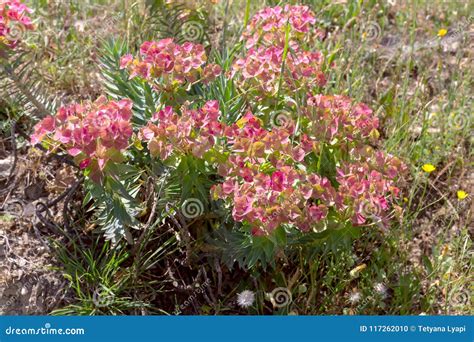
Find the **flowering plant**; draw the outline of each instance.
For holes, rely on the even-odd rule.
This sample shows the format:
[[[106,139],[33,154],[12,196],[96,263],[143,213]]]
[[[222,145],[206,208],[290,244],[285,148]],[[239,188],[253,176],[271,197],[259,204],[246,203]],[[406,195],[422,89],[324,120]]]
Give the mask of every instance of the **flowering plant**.
[[[284,64],[285,68],[282,68],[284,57],[284,47],[267,47],[253,48],[249,50],[244,58],[239,59],[234,63],[231,75],[233,77],[239,76],[237,81],[241,88],[254,91],[260,99],[261,95],[275,96],[280,89],[280,78],[284,83],[284,90],[289,91],[293,91],[301,89],[311,89],[315,86],[321,87],[325,85],[326,79],[322,71],[322,55],[318,52],[312,52],[304,51],[296,47],[286,57]]]
[[[223,183],[214,185],[212,191],[214,199],[225,199],[233,207],[232,214],[235,221],[250,225],[255,235],[268,234],[283,224],[291,225],[303,231],[324,229],[324,224],[318,224],[330,213],[333,219],[342,222],[349,220],[357,226],[374,216],[381,220],[389,206],[390,195],[397,196],[399,191],[394,185],[394,179],[405,167],[397,158],[372,149],[360,143],[365,138],[377,127],[377,121],[371,116],[372,112],[360,104],[355,106],[353,124],[337,125],[336,129],[328,130],[328,143],[336,136],[343,136],[353,143],[358,137],[357,146],[348,151],[354,160],[342,160],[333,177],[336,181],[332,182],[327,178],[311,171],[314,167],[314,161],[324,139],[320,140],[305,134],[295,139],[295,124],[291,121],[284,126],[270,130],[263,128],[261,121],[249,112],[235,124],[227,125],[218,122],[219,111],[216,101],[210,101],[201,109],[192,111],[185,109],[180,117],[169,106],[154,115],[153,121],[141,130],[141,137],[148,146],[151,155],[165,161],[172,155],[191,155],[197,158],[203,158],[205,152],[212,150],[221,157],[210,161],[223,179]],[[349,111],[333,111],[331,122],[345,121]],[[363,120],[358,115],[361,108],[366,109]],[[348,126],[352,129],[353,134],[344,133]],[[321,120],[321,125],[325,127],[325,122]],[[367,126],[366,122],[373,123]]]
[[[213,64],[205,65],[207,58],[204,48],[201,44],[195,44],[188,42],[181,45],[175,43],[170,37],[159,41],[148,41],[143,43],[140,48],[140,55],[135,58],[130,54],[123,56],[120,63],[120,68],[129,70],[131,78],[139,76],[148,81],[159,91],[175,91],[177,88],[186,84],[191,84],[200,80],[207,83],[220,74],[220,66]],[[159,83],[154,81],[160,79]]]
[[[21,37],[22,33],[26,30],[33,30],[33,24],[27,14],[32,12],[32,10],[18,0],[0,0],[0,42],[12,48],[16,46]]]
[[[310,96],[307,102],[308,106],[303,108],[303,115],[304,119],[303,130],[317,141],[334,144],[357,143],[366,143],[377,140],[379,136],[378,130],[379,120],[368,106],[362,103],[354,103],[349,97],[338,95],[330,96],[320,95]]]
[[[209,101],[200,109],[196,110],[184,109],[181,116],[174,112],[172,107],[168,106],[153,115],[152,120],[144,127],[140,130],[140,137],[147,143],[152,157],[160,157],[164,162],[173,152],[184,154],[189,153],[199,158],[215,144],[216,138],[221,134],[223,127],[218,121],[220,114],[217,101]]]
[[[310,10],[308,6],[298,6],[286,5],[283,7],[279,6],[273,7],[267,7],[257,12],[250,21],[247,27],[242,34],[242,39],[245,43],[245,46],[250,49],[260,45],[285,47],[285,33],[289,29],[290,36],[290,45],[304,40],[313,36],[309,34],[311,26],[315,24],[316,20],[314,13]]]
[[[127,99],[119,101],[109,101],[103,96],[92,103],[76,104],[60,108],[55,116],[47,116],[36,125],[31,140],[34,145],[47,138],[51,149],[64,148],[75,160],[82,169],[90,167],[90,177],[97,182],[109,161],[120,162],[123,158],[121,152],[127,148],[132,132],[130,121],[132,114],[132,102]]]
[[[45,142],[52,149],[62,148],[73,157],[95,183],[106,184],[108,169],[113,169],[115,176],[119,175],[117,165],[128,165],[123,171],[129,175],[130,167],[138,170],[136,180],[144,173],[157,178],[156,168],[165,168],[174,172],[182,203],[190,193],[198,196],[205,205],[211,202],[230,213],[237,228],[253,232],[253,236],[270,237],[282,229],[298,233],[319,232],[334,227],[358,226],[376,222],[386,225],[389,219],[391,203],[399,194],[396,179],[406,168],[399,159],[373,147],[379,138],[379,119],[368,106],[341,95],[321,95],[326,82],[323,55],[319,52],[305,50],[305,42],[316,19],[307,6],[288,6],[263,9],[253,17],[242,35],[246,48],[239,57],[217,64],[208,64],[204,46],[191,43],[177,44],[171,38],[142,43],[138,57],[128,53],[121,56],[119,68],[129,70],[129,81],[142,80],[137,86],[152,88],[156,97],[148,96],[139,104],[146,107],[145,124],[133,119],[136,102],[126,99],[109,101],[103,96],[95,102],[61,108],[56,115],[47,117],[35,127],[32,143]],[[241,107],[236,109],[234,98],[245,94],[251,94]],[[134,88],[128,93],[124,91],[120,98],[136,99],[140,92]],[[207,88],[193,88],[201,80]],[[133,188],[136,195],[140,186],[139,181]],[[120,192],[128,181],[121,181]],[[232,110],[236,116],[224,115]],[[225,69],[218,82],[214,80]],[[236,96],[228,96],[236,88]]]
[[[324,58],[320,52],[305,50],[304,45],[314,45],[307,38],[321,37],[322,32],[317,31],[312,35],[310,31],[316,20],[313,12],[306,6],[284,6],[268,7],[256,13],[242,34],[241,38],[244,42],[244,46],[248,49],[244,56],[236,60],[232,67],[231,76],[236,77],[237,85],[246,92],[251,92],[258,102],[262,99],[274,98],[286,93],[302,91],[303,94],[317,90],[326,84],[326,77],[323,71],[324,67]]]
[[[219,174],[225,178],[224,183],[214,186],[213,191],[215,198],[229,199],[233,206],[233,217],[236,221],[249,223],[252,227],[254,234],[260,235],[269,233],[284,223],[294,225],[303,231],[308,231],[313,223],[321,221],[327,214],[329,201],[326,193],[322,196],[318,196],[318,191],[313,193],[314,186],[325,187],[329,191],[333,190],[328,180],[315,175],[310,175],[302,168],[298,168],[302,163],[307,152],[303,147],[294,144],[291,140],[294,128],[280,128],[269,131],[262,128],[259,120],[249,112],[243,119],[226,130],[230,152],[227,159],[219,165]]]
[[[227,159],[218,166],[219,174],[224,177],[224,182],[213,188],[215,198],[223,198],[233,205],[233,216],[236,221],[249,223],[255,234],[268,234],[283,223],[297,227],[300,231],[321,230],[327,227],[319,222],[330,214],[333,220],[343,223],[350,219],[355,226],[365,223],[367,218],[383,219],[389,207],[390,195],[397,196],[399,191],[394,185],[394,178],[405,169],[404,165],[396,158],[379,151],[375,152],[366,146],[361,146],[348,151],[352,158],[344,158],[334,172],[326,177],[319,174],[317,165],[323,160],[315,152],[321,155],[322,146],[321,141],[305,134],[295,139],[293,122],[287,122],[287,126],[269,131],[262,128],[258,119],[248,113],[241,122],[242,128],[235,126],[226,130],[230,148]],[[314,149],[318,145],[319,151]]]

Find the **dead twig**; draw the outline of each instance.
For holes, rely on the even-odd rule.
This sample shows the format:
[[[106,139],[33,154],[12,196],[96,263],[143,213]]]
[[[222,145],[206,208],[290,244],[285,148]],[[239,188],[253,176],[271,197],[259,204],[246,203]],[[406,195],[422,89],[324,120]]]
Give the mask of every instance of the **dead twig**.
[[[218,280],[217,287],[217,293],[220,297],[222,294],[222,272],[219,261],[218,259],[214,259],[215,268],[217,273],[217,282]]]
[[[175,213],[179,213],[178,209],[172,205],[168,203],[165,207],[165,209],[169,215],[170,219],[173,221],[174,225],[178,228],[180,233],[180,237],[184,240],[182,244],[184,244],[186,249],[186,254],[185,263],[189,262],[191,254],[191,243],[193,239],[188,229],[186,224],[178,214],[178,218],[179,217],[181,222],[178,221],[175,216],[171,211],[172,208],[175,212]]]
[[[70,225],[69,220],[67,216],[69,202],[81,183],[85,179],[81,176],[74,184],[53,200],[46,203],[39,201],[36,205],[35,212],[36,216],[42,224],[53,232],[59,235],[63,235],[70,240],[72,240],[71,236],[69,235],[67,231]],[[64,204],[63,215],[64,224],[66,229],[61,229],[59,225],[55,223],[51,218],[52,217],[51,213],[49,209],[54,206],[63,200],[65,200]],[[79,238],[79,242],[83,248],[84,247],[81,239]],[[75,230],[77,237],[79,237],[79,231]],[[44,215],[45,212],[46,218]]]

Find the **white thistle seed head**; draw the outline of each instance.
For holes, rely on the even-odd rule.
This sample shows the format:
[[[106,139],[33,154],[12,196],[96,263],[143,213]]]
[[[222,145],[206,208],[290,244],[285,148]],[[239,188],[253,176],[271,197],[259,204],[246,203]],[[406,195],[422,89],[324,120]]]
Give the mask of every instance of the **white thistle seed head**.
[[[383,297],[385,297],[387,293],[387,287],[382,283],[377,283],[374,285],[374,289],[376,293]]]
[[[253,291],[247,290],[245,290],[240,293],[239,293],[237,297],[237,301],[238,305],[244,308],[248,308],[248,307],[252,306],[255,300],[255,294]]]
[[[359,302],[361,299],[361,293],[357,291],[353,292],[349,295],[349,301],[351,304],[355,304]]]

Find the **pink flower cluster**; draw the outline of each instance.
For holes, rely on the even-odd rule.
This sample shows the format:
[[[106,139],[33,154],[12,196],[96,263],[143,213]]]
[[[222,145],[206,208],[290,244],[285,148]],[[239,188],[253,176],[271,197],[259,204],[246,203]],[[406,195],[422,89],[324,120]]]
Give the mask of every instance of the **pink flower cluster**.
[[[306,157],[314,151],[314,146],[321,143],[320,138],[305,134],[295,137],[295,124],[290,118],[284,126],[268,130],[263,127],[261,120],[249,112],[241,119],[230,126],[218,122],[220,114],[217,101],[209,101],[202,108],[195,110],[183,109],[181,115],[175,113],[171,107],[167,107],[154,115],[153,120],[141,130],[140,136],[147,144],[152,156],[165,160],[172,156],[192,155],[203,159],[205,152],[214,149],[222,156],[214,160],[219,175],[223,178],[223,182],[214,186],[212,190],[213,198],[227,200],[233,207],[232,215],[237,222],[245,222],[252,226],[254,234],[267,234],[284,223],[305,231],[323,227],[325,218],[331,211],[340,222],[351,220],[354,225],[364,224],[368,218],[384,218],[389,207],[390,199],[397,196],[399,191],[395,186],[395,178],[406,168],[397,158],[380,152],[375,152],[359,141],[348,151],[349,159],[342,162],[335,175],[337,184],[333,184],[326,178],[308,171],[312,167]],[[376,120],[372,113],[364,104],[349,105],[346,98],[338,98],[347,106],[337,107],[326,106],[332,116],[332,123],[352,119],[347,125]],[[359,130],[350,139],[361,139],[369,134],[373,128],[360,124]],[[343,136],[348,128],[341,123],[333,136]],[[355,108],[355,115],[351,110]]]
[[[303,231],[309,231],[328,215],[331,208],[341,222],[351,220],[354,225],[362,225],[370,218],[384,219],[391,199],[398,196],[399,190],[395,185],[395,178],[407,169],[399,159],[380,151],[376,152],[364,145],[353,148],[349,153],[352,161],[343,161],[341,167],[337,169],[337,186],[333,186],[328,179],[313,173],[307,173],[309,165],[304,158],[312,151],[312,145],[318,141],[305,135],[301,137],[299,145],[291,141],[294,124],[291,120],[285,127],[267,131],[260,126],[260,121],[251,114],[247,114],[244,121],[244,126],[240,128],[233,127],[224,130],[229,146],[229,158],[218,166],[219,174],[224,177],[224,182],[212,188],[214,197],[229,200],[233,205],[233,217],[236,221],[249,223],[254,229],[254,234],[267,234],[282,224],[290,224]]]
[[[339,95],[330,96],[320,95],[315,95],[308,98],[308,106],[302,110],[308,122],[304,125],[306,133],[310,135],[316,140],[326,142],[334,142],[336,138],[338,143],[354,141],[362,142],[370,138],[376,140],[379,136],[377,129],[379,124],[379,120],[368,106],[362,103],[356,103],[351,99],[345,96]]]
[[[294,127],[292,122],[284,127],[276,128],[270,131],[262,127],[262,121],[249,112],[241,119],[237,123],[224,127],[224,135],[227,141],[227,147],[231,153],[227,162],[220,165],[219,168],[221,175],[235,175],[247,179],[252,179],[252,167],[264,163],[269,160],[275,167],[279,164],[289,162],[289,166],[295,161],[301,162],[304,158],[307,152],[301,147],[292,143],[291,138],[294,132]]]
[[[120,65],[120,69],[128,69],[130,73],[130,78],[139,76],[151,82],[158,90],[165,91],[173,91],[177,86],[187,83],[193,83],[200,79],[204,82],[209,82],[220,74],[221,70],[219,66],[211,64],[205,66],[207,58],[204,48],[201,44],[195,44],[188,42],[181,45],[174,43],[173,39],[169,38],[158,41],[148,41],[143,43],[140,48],[140,53],[139,57],[135,58],[130,54],[123,56]],[[158,83],[152,82],[159,77],[163,79]]]
[[[0,0],[0,42],[12,48],[16,46],[22,35],[27,30],[33,30],[33,24],[27,14],[32,12],[32,10],[18,0]]]
[[[96,168],[100,172],[104,169],[108,160],[117,161],[121,159],[120,152],[127,148],[131,136],[133,132],[130,121],[132,114],[132,102],[127,99],[119,101],[109,101],[103,96],[92,103],[76,104],[60,108],[55,116],[48,116],[36,125],[30,141],[34,144],[40,143],[47,135],[50,142],[63,146],[71,156],[75,157],[81,168],[85,168],[93,162],[92,169]]]
[[[271,46],[276,46],[283,47],[285,40],[285,32],[288,23],[290,26],[291,40],[305,37],[305,33],[309,31],[311,25],[314,25],[316,21],[314,14],[307,6],[298,6],[286,5],[283,7],[279,6],[273,7],[267,7],[261,10],[254,15],[242,35],[242,39],[245,40],[246,47],[250,49],[260,44]]]
[[[278,92],[281,85],[284,90],[293,92],[302,89],[311,92],[315,86],[321,87],[326,84],[326,77],[322,71],[323,65],[322,53],[303,50],[301,43],[316,20],[313,13],[308,6],[296,6],[286,5],[282,7],[268,7],[258,12],[252,18],[242,36],[248,50],[243,58],[237,60],[232,67],[231,76],[236,78],[237,84],[245,90],[255,90],[256,98],[261,98],[261,94],[271,96]],[[290,29],[289,44],[286,56],[284,56],[285,40],[288,24]]]
[[[282,86],[288,91],[293,91],[303,87],[310,89],[316,86],[324,86],[326,83],[326,78],[321,69],[323,60],[322,55],[318,52],[310,52],[301,50],[296,47],[286,55],[284,68],[282,71],[284,48],[275,46],[267,48],[265,47],[253,48],[249,50],[244,58],[238,60],[234,63],[231,75],[233,78],[237,76],[237,82],[242,88],[247,89],[255,90],[257,94],[263,93],[269,96],[277,93],[280,83],[280,78],[283,70],[283,80]]]
[[[195,110],[184,108],[181,116],[174,112],[172,107],[167,107],[154,114],[152,120],[144,127],[140,131],[139,137],[147,143],[152,157],[160,156],[160,159],[165,160],[175,152],[183,154],[190,153],[196,157],[201,158],[205,152],[215,145],[216,138],[222,134],[223,126],[218,120],[220,115],[218,101],[208,101],[201,109]]]
[[[226,127],[224,132],[228,145],[226,149],[229,153],[226,161],[220,163],[218,167],[219,174],[224,177],[224,182],[215,186],[212,190],[214,198],[228,199],[233,205],[233,218],[239,222],[245,221],[253,227],[254,234],[268,234],[283,223],[293,225],[304,231],[308,231],[313,225],[326,217],[331,198],[328,194],[334,193],[329,181],[317,175],[309,175],[302,169],[296,167],[304,158],[307,152],[300,146],[293,144],[291,139],[294,128],[290,125],[270,131],[266,130],[262,127],[259,119],[249,113],[236,124]]]
[[[339,184],[337,202],[337,207],[339,211],[351,217],[353,224],[358,225],[364,224],[368,218],[381,220],[384,221],[386,212],[389,208],[389,203],[391,198],[396,198],[399,194],[399,190],[395,185],[395,181],[396,177],[406,171],[406,166],[397,158],[381,151],[374,151],[368,147],[361,147],[350,151],[354,159],[359,160],[351,163],[345,162],[337,171],[337,175],[336,179]]]
[[[290,166],[280,166],[278,170],[270,174],[254,171],[251,180],[240,179],[236,177],[227,177],[223,184],[213,187],[214,197],[228,199],[233,203],[233,219],[239,222],[245,221],[252,226],[254,234],[259,235],[270,233],[282,224],[292,225],[303,231],[308,231],[328,215],[328,205],[321,200],[317,191],[325,186],[330,190],[334,191],[326,178],[322,178],[316,175],[309,175],[302,171]],[[323,191],[321,195],[327,195]]]

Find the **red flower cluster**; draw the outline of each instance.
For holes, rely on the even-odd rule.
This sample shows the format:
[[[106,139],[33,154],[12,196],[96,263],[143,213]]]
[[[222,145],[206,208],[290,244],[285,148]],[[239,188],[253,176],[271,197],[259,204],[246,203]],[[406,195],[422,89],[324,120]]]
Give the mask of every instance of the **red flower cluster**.
[[[249,223],[254,229],[255,234],[267,234],[282,224],[290,224],[305,232],[317,226],[317,223],[324,219],[332,207],[336,218],[342,221],[350,218],[355,225],[365,224],[367,218],[384,218],[389,207],[390,198],[398,196],[399,189],[394,186],[394,179],[407,168],[396,158],[380,151],[376,152],[366,147],[355,148],[349,152],[355,162],[346,161],[337,171],[337,189],[327,178],[307,172],[309,165],[304,158],[312,151],[312,146],[319,141],[304,135],[300,138],[300,145],[292,141],[294,124],[290,119],[285,126],[269,131],[262,128],[259,120],[249,113],[236,124],[224,129],[228,144],[228,159],[218,165],[219,174],[224,177],[224,182],[212,188],[214,197],[230,200],[233,205],[233,217],[236,221]]]
[[[32,13],[32,10],[18,0],[0,0],[0,42],[12,48],[14,48],[26,30],[33,30],[33,26],[31,20],[26,13]]]
[[[196,110],[184,109],[181,116],[174,112],[172,107],[167,107],[154,115],[152,120],[146,126],[142,128],[139,137],[148,143],[148,147],[152,156],[165,160],[174,152],[185,154],[190,153],[199,158],[201,158],[206,151],[213,147],[216,141],[216,136],[220,136],[222,132],[222,126],[218,121],[220,114],[217,101],[209,101],[200,109]]]
[[[315,86],[323,87],[326,83],[326,78],[322,70],[323,58],[321,53],[306,51],[302,48],[301,41],[306,37],[310,28],[316,21],[313,13],[308,6],[296,6],[286,5],[282,7],[268,7],[256,13],[241,36],[245,42],[245,46],[249,49],[243,58],[237,60],[233,65],[231,76],[236,78],[237,82],[242,89],[254,91],[258,100],[262,95],[269,96],[276,94],[281,86],[284,90],[292,92],[302,89],[311,92]],[[288,51],[284,57],[285,40],[288,24],[290,31]]]
[[[351,150],[351,154],[357,161],[352,163],[346,162],[337,170],[337,182],[339,183],[337,205],[339,211],[351,216],[353,224],[358,225],[364,224],[368,218],[375,218],[383,221],[391,198],[396,198],[399,194],[399,190],[395,185],[395,178],[406,170],[406,166],[397,158],[379,151],[375,152],[369,147],[362,147]]]
[[[300,146],[294,144],[291,140],[294,128],[292,124],[269,131],[262,128],[260,120],[254,117],[251,113],[247,113],[238,123],[225,128],[224,134],[228,144],[225,149],[228,153],[228,159],[218,165],[219,174],[225,178],[223,184],[216,185],[213,189],[214,198],[229,199],[233,205],[233,217],[236,221],[249,223],[254,229],[254,234],[266,234],[284,223],[293,225],[304,231],[309,230],[314,224],[326,217],[330,203],[330,199],[326,194],[334,192],[328,180],[315,175],[308,175],[303,168],[299,168],[307,152]]]
[[[49,116],[45,118],[35,126],[31,141],[34,145],[41,142],[47,134],[51,142],[65,147],[70,155],[75,157],[81,168],[85,168],[94,161],[93,170],[95,167],[99,171],[103,170],[108,160],[118,161],[122,158],[120,152],[127,148],[131,136],[133,132],[130,121],[132,114],[132,102],[128,99],[108,102],[105,97],[101,97],[93,103],[88,102],[82,105],[76,104],[65,107],[61,107],[55,116]]]
[[[260,44],[271,46],[278,46],[283,47],[285,40],[285,32],[288,23],[290,25],[291,33],[290,40],[297,39],[302,39],[309,30],[311,25],[314,25],[316,21],[314,14],[307,6],[298,6],[286,5],[283,7],[278,6],[274,7],[267,7],[261,10],[254,15],[242,35],[242,39],[245,40],[246,47],[250,49]]]
[[[192,155],[202,159],[205,152],[214,149],[222,156],[212,161],[217,164],[218,174],[223,177],[223,183],[215,185],[212,190],[213,197],[228,200],[233,208],[233,218],[239,222],[246,222],[252,226],[254,234],[267,234],[284,223],[305,231],[324,228],[324,224],[317,225],[332,211],[334,219],[341,221],[351,220],[355,225],[365,224],[367,218],[384,218],[391,198],[397,196],[399,191],[395,186],[394,179],[406,168],[397,158],[375,151],[360,142],[378,126],[372,111],[362,104],[351,105],[347,98],[337,97],[338,102],[332,98],[319,109],[327,112],[328,123],[340,123],[325,132],[326,122],[321,118],[319,130],[312,127],[308,132],[321,131],[324,139],[330,131],[329,140],[349,134],[347,140],[356,142],[349,152],[349,160],[342,161],[336,176],[337,184],[333,184],[326,178],[308,171],[312,162],[305,157],[314,152],[314,146],[325,141],[319,136],[303,134],[295,136],[295,123],[289,118],[284,126],[266,130],[261,121],[249,112],[235,124],[227,125],[218,122],[220,114],[217,101],[209,101],[201,109],[195,110],[184,109],[180,116],[169,106],[155,114],[152,121],[140,131],[140,136],[147,144],[152,156],[165,160],[172,156]]]
[[[122,57],[120,65],[121,70],[127,68],[130,72],[130,78],[138,76],[152,82],[157,89],[164,91],[173,91],[177,86],[187,83],[193,83],[200,79],[204,82],[208,82],[219,75],[221,71],[220,67],[216,65],[205,65],[207,58],[203,45],[187,42],[181,45],[174,43],[173,39],[168,38],[157,41],[147,41],[142,44],[140,50],[140,56],[134,59],[132,55],[128,54]],[[153,81],[158,78],[163,79],[158,83],[153,83]]]
[[[255,90],[257,94],[263,93],[269,96],[276,94],[278,90],[281,74],[283,71],[283,82],[282,86],[288,91],[293,91],[302,88],[310,89],[316,86],[324,86],[327,80],[321,70],[323,58],[319,52],[313,52],[303,51],[295,47],[291,52],[287,54],[282,71],[284,47],[261,47],[250,49],[245,57],[234,62],[231,77],[240,76],[237,80],[238,84],[244,89]]]
[[[356,141],[361,143],[369,138],[377,139],[379,135],[377,129],[379,124],[379,120],[368,106],[362,103],[355,103],[350,98],[340,95],[331,96],[319,95],[315,95],[308,98],[308,106],[302,110],[307,120],[307,124],[304,127],[305,132],[314,139],[319,141],[336,143]]]

